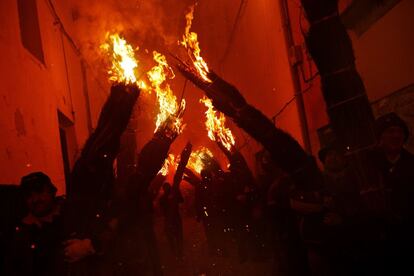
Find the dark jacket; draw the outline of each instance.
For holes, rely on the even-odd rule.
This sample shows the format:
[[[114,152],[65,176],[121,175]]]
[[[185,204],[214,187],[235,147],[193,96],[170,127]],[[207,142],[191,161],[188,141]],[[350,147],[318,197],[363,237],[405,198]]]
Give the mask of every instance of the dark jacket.
[[[372,153],[372,161],[379,173],[382,180],[382,185],[384,188],[384,198],[388,222],[393,225],[398,225],[407,227],[413,224],[414,214],[414,155],[405,150],[402,150],[400,157],[395,163],[391,163],[386,157],[384,153],[380,151],[376,151]]]
[[[41,227],[35,224],[31,224],[19,223],[16,227],[9,244],[8,254],[6,260],[6,275],[13,276],[27,275],[38,276],[49,276],[64,275],[63,250],[62,244],[63,240],[63,229],[62,216],[55,216],[52,222],[42,223]]]

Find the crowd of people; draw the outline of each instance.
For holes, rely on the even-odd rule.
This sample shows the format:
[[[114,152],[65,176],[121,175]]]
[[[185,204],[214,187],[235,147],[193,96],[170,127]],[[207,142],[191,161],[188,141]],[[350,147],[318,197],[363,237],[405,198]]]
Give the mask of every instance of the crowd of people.
[[[260,169],[254,177],[242,154],[235,149],[229,150],[219,145],[229,161],[229,168],[224,170],[214,158],[206,159],[200,175],[186,168],[183,180],[191,184],[195,192],[195,219],[203,225],[209,255],[221,258],[228,257],[229,239],[235,242],[239,263],[268,260],[273,262],[272,275],[302,276],[313,275],[412,275],[414,269],[411,264],[414,241],[414,156],[403,147],[410,134],[406,123],[393,112],[378,118],[375,125],[378,143],[367,151],[366,167],[373,177],[362,184],[345,148],[335,141],[319,150],[318,158],[323,166],[323,178],[310,189],[300,186],[290,172],[283,170],[266,147],[255,156]],[[172,253],[178,262],[186,259],[183,243],[186,243],[180,209],[183,199],[179,185],[164,183],[155,188],[153,182],[175,138],[159,132],[141,151],[137,168],[128,184],[116,193],[104,183],[115,182],[112,173],[112,163],[117,151],[110,142],[106,147],[99,138],[99,126],[86,145],[81,157],[76,164],[72,178],[83,184],[72,189],[67,199],[56,196],[56,187],[44,172],[35,172],[22,177],[19,190],[25,204],[25,214],[5,226],[1,233],[1,243],[6,249],[1,252],[2,275],[163,275],[154,229],[153,208],[157,193],[161,194],[158,202],[165,220],[164,229]],[[118,142],[121,131],[112,139]],[[101,128],[107,137],[108,128]],[[96,145],[107,148],[102,152]],[[114,110],[107,108],[107,116]],[[93,182],[93,188],[84,190]],[[128,115],[123,120],[128,121]]]

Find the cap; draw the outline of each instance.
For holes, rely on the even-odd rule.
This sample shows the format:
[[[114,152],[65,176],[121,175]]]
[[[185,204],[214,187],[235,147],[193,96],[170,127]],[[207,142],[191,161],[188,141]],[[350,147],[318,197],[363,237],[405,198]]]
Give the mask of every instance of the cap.
[[[50,176],[48,176],[42,172],[34,172],[22,177],[20,184],[20,187],[23,192],[26,196],[34,192],[42,192],[45,188],[45,187],[49,189],[52,193],[56,193],[57,189],[51,181],[49,177]]]

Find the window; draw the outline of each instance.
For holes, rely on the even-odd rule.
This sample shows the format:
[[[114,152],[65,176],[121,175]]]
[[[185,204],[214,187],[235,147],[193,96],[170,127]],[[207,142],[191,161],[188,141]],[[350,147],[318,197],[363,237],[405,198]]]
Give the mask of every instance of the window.
[[[36,0],[17,0],[18,6],[18,11],[19,17],[21,38],[23,46],[34,56],[41,62],[44,63],[44,55],[42,47],[42,43],[41,39]]]

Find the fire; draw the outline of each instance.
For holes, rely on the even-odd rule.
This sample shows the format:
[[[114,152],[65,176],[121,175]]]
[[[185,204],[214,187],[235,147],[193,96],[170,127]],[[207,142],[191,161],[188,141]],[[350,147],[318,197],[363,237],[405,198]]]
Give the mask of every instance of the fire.
[[[208,131],[208,137],[213,141],[217,141],[221,143],[226,149],[230,151],[235,144],[235,139],[230,129],[226,128],[225,124],[226,120],[224,113],[218,112],[218,117],[211,100],[205,97],[199,101],[204,104],[208,108],[206,112],[205,111],[206,116],[206,120],[205,124]]]
[[[176,170],[178,166],[179,158],[176,158],[173,154],[169,154],[166,160],[165,161],[163,166],[159,172],[159,174],[162,174],[163,176],[167,176],[171,170]]]
[[[198,173],[201,173],[205,165],[205,164],[208,160],[209,159],[213,158],[213,154],[212,153],[208,148],[203,147],[198,150],[193,152],[192,151],[189,161],[187,165],[187,167],[193,170]]]
[[[152,88],[156,93],[159,106],[159,113],[157,116],[155,133],[162,125],[166,123],[177,133],[181,133],[184,127],[182,119],[182,114],[185,108],[185,103],[184,99],[179,105],[177,99],[168,83],[166,83],[167,79],[173,79],[175,76],[173,70],[168,64],[165,56],[155,51],[154,50],[153,55],[154,60],[157,64],[147,74],[149,80],[150,80]]]
[[[138,86],[141,90],[146,91],[150,91],[146,82],[142,80],[139,80],[137,83]]]
[[[183,40],[179,42],[187,49],[188,54],[192,61],[200,77],[205,81],[211,83],[212,81],[208,77],[209,69],[207,64],[201,56],[200,54],[201,52],[198,40],[198,34],[190,31],[194,17],[194,6],[190,6],[190,11],[186,15],[186,24],[185,33],[183,36]]]
[[[110,80],[116,82],[122,82],[128,84],[137,82],[136,74],[136,70],[138,66],[138,62],[135,57],[135,53],[133,47],[123,38],[118,35],[120,34],[114,34],[106,36],[108,41],[99,47],[111,56],[112,62],[111,68],[108,72]]]

